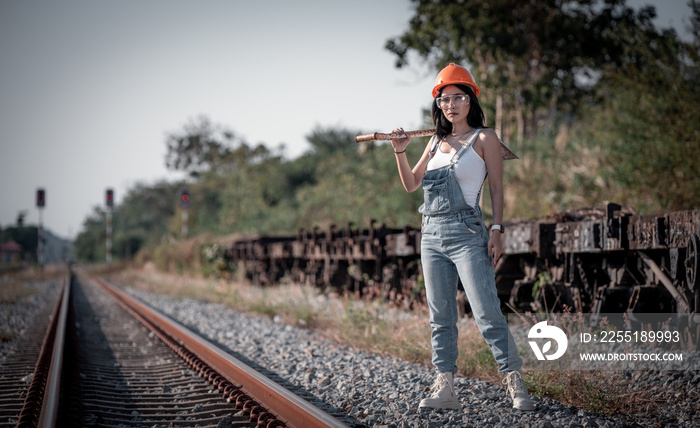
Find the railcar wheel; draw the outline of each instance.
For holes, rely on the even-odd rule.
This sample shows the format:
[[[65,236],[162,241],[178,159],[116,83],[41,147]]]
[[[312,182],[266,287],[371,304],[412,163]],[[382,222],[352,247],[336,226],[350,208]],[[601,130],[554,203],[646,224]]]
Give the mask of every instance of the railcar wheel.
[[[687,285],[691,292],[694,292],[698,284],[698,269],[699,259],[698,250],[700,247],[700,238],[695,234],[690,234],[688,240],[685,263],[686,273]]]

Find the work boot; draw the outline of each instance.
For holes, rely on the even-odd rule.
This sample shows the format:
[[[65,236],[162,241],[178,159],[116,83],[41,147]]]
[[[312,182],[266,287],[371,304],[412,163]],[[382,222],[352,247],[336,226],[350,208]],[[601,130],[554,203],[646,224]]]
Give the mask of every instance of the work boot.
[[[527,391],[524,379],[520,371],[512,371],[507,372],[503,382],[506,386],[506,391],[511,397],[513,401],[513,407],[523,411],[532,411],[536,408]]]
[[[423,407],[449,409],[457,409],[461,408],[460,402],[459,402],[454,391],[454,386],[453,373],[448,372],[446,373],[438,373],[437,377],[434,383],[431,387],[432,392],[430,397],[423,399],[420,403],[419,407]]]

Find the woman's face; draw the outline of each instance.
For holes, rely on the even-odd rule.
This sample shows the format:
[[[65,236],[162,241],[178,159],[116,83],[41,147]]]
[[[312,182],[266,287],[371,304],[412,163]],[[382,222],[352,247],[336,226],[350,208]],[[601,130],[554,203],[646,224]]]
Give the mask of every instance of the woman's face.
[[[449,121],[454,124],[464,121],[465,122],[470,109],[469,96],[463,91],[455,86],[451,85],[445,87],[436,101],[438,106]]]

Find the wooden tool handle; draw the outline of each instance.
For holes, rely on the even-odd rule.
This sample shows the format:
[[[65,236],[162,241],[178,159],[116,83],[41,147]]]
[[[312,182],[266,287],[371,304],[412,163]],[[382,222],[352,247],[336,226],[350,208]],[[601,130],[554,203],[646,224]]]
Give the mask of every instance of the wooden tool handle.
[[[431,136],[435,134],[435,128],[431,129],[428,129],[412,131],[408,131],[403,133],[379,133],[377,132],[369,134],[360,135],[356,136],[356,142],[379,141],[383,140],[398,139],[404,136],[415,137]]]
[[[434,135],[436,130],[434,129],[426,129],[413,131],[409,131],[402,133],[375,133],[359,135],[355,137],[357,143],[371,141],[377,141],[403,138],[404,136],[415,137],[431,136]],[[514,159],[518,159],[518,156],[502,141],[500,140],[502,157],[505,160]]]

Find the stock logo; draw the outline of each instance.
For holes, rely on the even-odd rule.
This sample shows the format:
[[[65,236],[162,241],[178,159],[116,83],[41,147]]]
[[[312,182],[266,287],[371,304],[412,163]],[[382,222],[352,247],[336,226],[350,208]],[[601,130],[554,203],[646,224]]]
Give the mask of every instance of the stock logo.
[[[528,336],[529,339],[551,339],[544,343],[542,349],[540,349],[536,341],[530,340],[529,343],[538,360],[555,360],[561,357],[566,351],[568,344],[568,340],[564,331],[557,327],[547,325],[547,321],[541,321],[533,326],[529,331]],[[552,341],[557,342],[557,351],[551,354],[545,355],[552,349]]]

